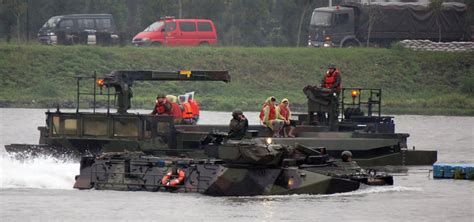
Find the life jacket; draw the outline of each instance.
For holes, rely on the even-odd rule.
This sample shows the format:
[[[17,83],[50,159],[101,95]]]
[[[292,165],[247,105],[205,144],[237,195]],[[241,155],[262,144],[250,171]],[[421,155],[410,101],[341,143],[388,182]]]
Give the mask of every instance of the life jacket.
[[[170,104],[166,101],[162,103],[157,103],[155,107],[156,111],[156,113],[161,115],[162,114],[169,114],[169,116],[172,112],[172,110],[168,111],[166,109],[165,104]]]
[[[183,103],[182,106],[184,107],[184,111],[182,113],[182,118],[185,119],[192,119],[193,117],[193,111],[191,105],[187,102],[185,103]]]
[[[276,111],[275,106],[269,105],[271,106],[267,105],[264,107],[267,107],[268,106],[270,110],[269,111],[268,116],[269,114],[268,118],[268,121],[276,119]],[[262,110],[265,111],[265,108]],[[263,122],[264,117],[262,120]]]
[[[185,176],[185,172],[182,170],[178,169],[177,171],[177,175],[173,175],[172,171],[168,171],[168,172],[162,179],[162,184],[166,186],[175,186],[180,185],[184,183]]]
[[[289,118],[289,111],[287,107],[281,104],[279,106],[279,112],[282,117],[286,120],[290,119]]]
[[[200,112],[199,103],[198,105],[197,101],[190,99],[188,101],[191,106],[193,114],[193,117],[195,117],[199,116]]]
[[[182,117],[182,113],[180,108],[178,104],[174,102],[172,104],[171,102],[172,108],[172,114],[175,119],[181,119]]]
[[[325,81],[325,84],[322,86],[325,88],[332,88],[334,84],[335,83],[337,78],[340,74],[338,70],[335,70],[332,74],[332,75],[328,72],[326,73],[324,81]],[[336,91],[339,92],[341,91],[341,86],[340,84],[336,86]]]
[[[262,107],[260,112],[259,117],[262,124],[264,119],[264,114],[265,108],[268,104],[265,103]]]

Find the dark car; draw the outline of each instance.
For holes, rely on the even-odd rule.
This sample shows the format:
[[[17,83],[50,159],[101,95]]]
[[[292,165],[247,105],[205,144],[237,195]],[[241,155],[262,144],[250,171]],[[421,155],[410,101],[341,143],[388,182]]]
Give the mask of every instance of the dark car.
[[[116,28],[112,15],[108,14],[72,14],[68,15],[63,15],[51,17],[42,27],[37,34],[39,42],[46,44],[73,44],[77,43],[96,44],[101,37],[105,36],[112,41],[114,41],[118,39]]]

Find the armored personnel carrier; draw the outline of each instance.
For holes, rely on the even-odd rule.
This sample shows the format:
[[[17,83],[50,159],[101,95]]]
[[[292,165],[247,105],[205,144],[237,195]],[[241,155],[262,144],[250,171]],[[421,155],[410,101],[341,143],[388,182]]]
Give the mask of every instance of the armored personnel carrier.
[[[46,111],[46,126],[39,126],[40,134],[39,144],[16,144],[6,145],[6,150],[19,158],[29,157],[41,154],[47,154],[61,157],[65,155],[79,159],[83,155],[96,155],[108,152],[141,151],[148,155],[161,156],[182,156],[192,158],[206,158],[207,156],[200,141],[212,131],[228,131],[228,125],[175,125],[172,116],[127,113],[131,103],[133,82],[138,81],[215,81],[230,82],[230,74],[226,71],[200,71],[181,70],[177,71],[114,71],[101,78],[94,77],[77,77],[77,112],[62,112],[59,108],[54,112]],[[308,112],[297,116],[299,124],[296,128],[296,138],[274,138],[275,143],[287,145],[299,144],[311,147],[325,147],[328,154],[338,157],[343,150],[350,150],[354,155],[354,159],[362,166],[409,165],[428,165],[436,162],[437,152],[407,149],[407,139],[409,135],[405,133],[396,133],[393,117],[381,115],[381,107],[382,89],[344,88],[339,96],[316,87],[308,86],[303,91],[308,99]],[[261,125],[248,126],[254,138],[264,140],[272,135],[269,129]],[[93,97],[93,110],[87,112],[79,110],[80,98],[84,94]],[[81,81],[90,78],[94,81],[94,89],[92,93],[85,93],[80,91]],[[96,100],[97,96],[106,96],[107,112],[95,112]],[[110,112],[114,103],[117,112]]]
[[[337,161],[324,153],[324,149],[315,149],[299,145],[292,147],[274,143],[270,140],[264,143],[260,140],[245,139],[237,141],[230,140],[223,142],[218,136],[204,143],[206,152],[212,159],[198,159],[159,157],[146,155],[141,152],[133,152],[107,153],[97,157],[81,157],[80,175],[76,176],[75,189],[103,189],[133,191],[143,190],[148,191],[195,192],[213,196],[243,196],[266,195],[303,194],[329,194],[353,191],[359,189],[361,184],[374,185],[393,185],[393,177],[385,174],[377,174],[373,171],[369,174],[354,163]]]

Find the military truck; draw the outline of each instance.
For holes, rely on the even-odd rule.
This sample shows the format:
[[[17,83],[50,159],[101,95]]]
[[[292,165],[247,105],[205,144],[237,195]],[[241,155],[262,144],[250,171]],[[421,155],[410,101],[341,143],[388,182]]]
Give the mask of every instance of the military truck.
[[[200,71],[181,70],[177,71],[113,71],[102,78],[90,77],[94,83],[94,91],[89,94],[80,91],[81,81],[88,79],[80,76],[77,80],[77,112],[63,112],[59,109],[46,112],[46,126],[40,126],[40,144],[13,144],[5,146],[6,150],[19,158],[30,157],[45,154],[61,157],[65,155],[78,159],[85,154],[97,155],[109,152],[139,151],[156,156],[176,156],[194,158],[206,158],[207,156],[201,142],[212,131],[228,131],[228,125],[221,124],[205,125],[175,125],[172,116],[129,113],[132,95],[132,89],[134,81],[217,81],[230,82],[230,74],[226,71]],[[287,145],[301,144],[310,147],[325,147],[329,155],[338,156],[345,150],[353,152],[355,160],[362,166],[408,165],[427,165],[436,162],[437,152],[407,149],[407,139],[409,135],[405,133],[396,133],[393,117],[381,115],[381,103],[382,93],[381,89],[344,89],[340,95],[336,96],[332,93],[313,87],[305,87],[304,92],[308,98],[308,113],[298,115],[299,125],[295,129],[296,138],[274,138],[275,143]],[[92,107],[96,105],[95,98],[99,96],[106,97],[107,105],[107,112],[85,111],[79,110],[80,98],[83,94],[92,95],[94,99]],[[265,140],[273,134],[267,127],[260,125],[251,125],[248,130],[256,140]],[[329,118],[317,120],[313,117],[321,112],[329,113]],[[117,112],[110,112],[115,103]]]
[[[356,3],[347,2],[339,6],[325,7],[314,9],[309,28],[308,47],[352,47],[366,45],[368,37],[372,45],[385,46],[390,46],[394,41],[408,39],[426,39],[434,41],[438,41],[440,33],[442,41],[465,41],[470,39],[468,24],[466,20],[467,8],[465,4],[456,2],[444,3],[439,16],[425,4],[417,3],[383,2],[374,2],[369,5],[365,5]]]
[[[305,194],[329,194],[353,191],[359,189],[361,184],[374,185],[393,185],[393,177],[386,174],[377,174],[374,170],[367,171],[360,168],[353,162],[345,162],[337,161],[324,153],[324,149],[315,149],[299,145],[293,147],[250,139],[222,141],[221,134],[215,135],[210,134],[214,139],[209,140],[205,143],[208,156],[213,158],[200,159],[161,157],[146,155],[136,152],[107,153],[96,157],[86,156],[81,159],[80,173],[76,178],[75,189],[97,189],[133,191],[195,192],[213,196],[242,196],[265,195]]]

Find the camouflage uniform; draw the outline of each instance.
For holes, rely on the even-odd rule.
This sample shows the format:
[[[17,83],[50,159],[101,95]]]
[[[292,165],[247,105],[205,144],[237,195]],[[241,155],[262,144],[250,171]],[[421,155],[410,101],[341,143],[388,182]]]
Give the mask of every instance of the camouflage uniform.
[[[233,119],[231,120],[229,125],[230,129],[229,135],[229,139],[233,139],[238,140],[242,139],[246,134],[248,127],[248,121],[245,117],[240,110],[237,110],[233,112]],[[244,118],[239,118],[241,117],[238,115],[240,115]]]

